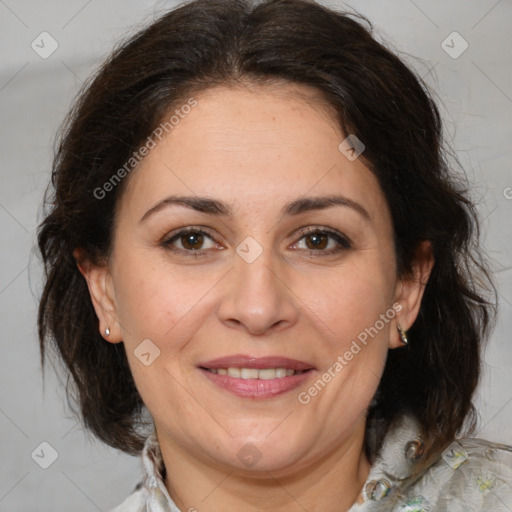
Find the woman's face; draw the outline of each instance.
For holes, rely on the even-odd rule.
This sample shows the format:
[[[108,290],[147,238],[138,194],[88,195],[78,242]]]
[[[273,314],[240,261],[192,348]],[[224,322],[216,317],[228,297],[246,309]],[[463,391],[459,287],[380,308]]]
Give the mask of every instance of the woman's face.
[[[94,269],[91,289],[102,328],[110,326],[109,342],[123,341],[136,385],[154,420],[160,441],[209,464],[240,470],[273,470],[276,475],[316,461],[355,442],[361,448],[365,411],[378,386],[388,349],[398,346],[397,323],[408,329],[415,316],[414,288],[397,279],[390,212],[377,180],[359,159],[338,149],[346,137],[305,86],[255,87],[251,89],[214,88],[196,96],[197,104],[154,147],[131,176],[118,206],[113,251],[108,268]]]

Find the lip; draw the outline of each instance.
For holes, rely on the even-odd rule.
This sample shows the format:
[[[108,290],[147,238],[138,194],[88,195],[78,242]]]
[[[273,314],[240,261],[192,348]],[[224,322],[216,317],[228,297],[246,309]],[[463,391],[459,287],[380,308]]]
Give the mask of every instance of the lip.
[[[239,397],[257,399],[271,398],[291,391],[295,389],[305,382],[314,372],[313,370],[295,375],[267,380],[257,379],[245,379],[232,377],[225,375],[214,374],[203,368],[200,368],[201,373],[215,385]]]
[[[208,361],[198,365],[202,374],[211,382],[220,388],[242,398],[262,399],[275,397],[294,390],[304,383],[315,371],[314,366],[306,362],[281,356],[259,357],[238,354]],[[228,367],[243,368],[283,368],[305,371],[300,374],[267,380],[261,379],[245,379],[211,373],[206,369],[230,368]]]
[[[298,370],[296,371],[315,369],[313,365],[309,363],[290,358],[277,356],[261,357],[257,357],[240,354],[234,354],[236,355],[227,356],[201,363],[197,366],[204,368],[209,368],[213,369],[234,367],[237,368],[257,368],[261,369],[274,368],[284,368]]]

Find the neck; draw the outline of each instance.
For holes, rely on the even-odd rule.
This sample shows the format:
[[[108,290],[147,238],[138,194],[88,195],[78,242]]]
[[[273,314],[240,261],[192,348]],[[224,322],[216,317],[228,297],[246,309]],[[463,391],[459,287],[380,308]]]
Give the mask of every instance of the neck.
[[[363,448],[365,424],[363,420],[357,426],[354,432],[334,449],[304,466],[293,465],[290,467],[269,471],[250,472],[218,465],[209,464],[191,455],[189,451],[167,439],[159,439],[165,466],[170,469],[166,475],[165,484],[172,499],[181,510],[207,512],[244,510],[244,512],[270,511],[279,512],[299,511],[346,512],[356,501],[368,476],[370,465],[364,454]]]

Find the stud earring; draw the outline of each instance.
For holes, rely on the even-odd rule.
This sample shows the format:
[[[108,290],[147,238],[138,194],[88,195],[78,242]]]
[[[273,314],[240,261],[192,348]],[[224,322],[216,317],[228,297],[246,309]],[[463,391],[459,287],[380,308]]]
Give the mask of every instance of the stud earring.
[[[105,336],[109,337],[108,336],[110,335],[110,330],[108,326],[107,326],[105,330]]]
[[[402,342],[404,345],[408,345],[408,339],[406,333],[405,329],[404,331],[399,325],[397,326],[400,336],[400,338]]]

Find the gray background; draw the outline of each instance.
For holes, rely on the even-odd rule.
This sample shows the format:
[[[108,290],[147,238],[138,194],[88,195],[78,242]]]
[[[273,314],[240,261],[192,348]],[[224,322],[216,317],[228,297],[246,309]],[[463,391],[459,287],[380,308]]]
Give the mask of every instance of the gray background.
[[[32,511],[73,512],[106,511],[121,502],[132,489],[140,474],[139,460],[117,452],[88,437],[65,405],[63,387],[51,367],[47,368],[44,390],[40,366],[36,326],[37,297],[40,292],[40,262],[33,252],[36,227],[41,217],[41,199],[48,180],[54,135],[80,85],[119,39],[177,2],[73,0],[34,1],[20,0],[0,0],[0,109],[1,128],[0,145],[1,164],[0,211],[1,244],[0,255],[0,311],[2,335],[0,365],[0,442],[1,448],[0,511]],[[511,131],[512,108],[511,51],[512,45],[512,2],[508,0],[436,0],[352,1],[345,4],[331,0],[328,6],[350,6],[368,16],[381,36],[427,80],[437,93],[446,125],[446,132],[473,184],[483,222],[483,241],[493,260],[501,301],[498,323],[485,357],[485,372],[478,394],[478,407],[481,419],[478,436],[512,444],[512,345],[509,340],[512,327],[512,214]],[[57,450],[58,458],[48,469],[41,469],[30,455],[44,440]],[[60,46],[51,56],[43,60],[30,46],[43,31],[49,32]],[[455,59],[442,48],[442,42],[455,30],[469,43],[469,48]],[[461,41],[451,36],[447,41],[452,53],[461,50]]]

